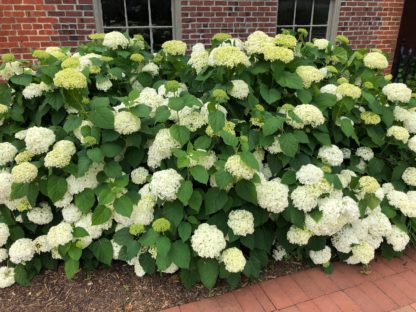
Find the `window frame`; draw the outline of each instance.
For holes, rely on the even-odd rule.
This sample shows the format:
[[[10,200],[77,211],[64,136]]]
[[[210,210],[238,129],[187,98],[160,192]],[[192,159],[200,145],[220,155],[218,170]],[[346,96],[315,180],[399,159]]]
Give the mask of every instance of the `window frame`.
[[[296,24],[295,19],[296,21],[296,5],[298,0],[292,0],[295,1],[295,5],[293,17],[293,24],[289,25],[279,25],[277,20],[276,28],[285,28],[294,29],[298,27],[303,27],[308,28],[312,30],[315,27],[326,27],[327,29],[326,34],[326,38],[330,40],[334,40],[337,36],[338,30],[339,19],[341,7],[341,0],[330,0],[329,7],[328,20],[326,24],[313,24],[314,6],[316,0],[313,0],[310,23],[308,24]],[[312,38],[312,31],[311,30],[308,36],[309,42]]]
[[[181,11],[180,0],[171,0],[172,22],[172,26],[156,25],[152,25],[151,8],[149,2],[153,0],[148,0],[148,7],[149,21],[148,25],[138,26],[128,26],[128,20],[126,6],[124,6],[125,14],[125,26],[104,26],[103,17],[103,13],[102,9],[101,0],[93,0],[94,15],[96,23],[96,28],[97,32],[104,32],[105,29],[116,29],[124,27],[127,31],[130,29],[142,29],[150,31],[150,45],[153,52],[153,34],[152,29],[172,29],[172,39],[180,40],[182,36],[181,17]],[[126,0],[121,0],[125,3]]]

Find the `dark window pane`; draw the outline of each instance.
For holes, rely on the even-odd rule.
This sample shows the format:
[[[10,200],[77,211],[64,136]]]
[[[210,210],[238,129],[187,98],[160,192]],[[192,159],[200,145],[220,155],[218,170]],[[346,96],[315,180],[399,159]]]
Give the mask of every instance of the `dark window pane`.
[[[152,23],[152,25],[167,26],[171,26],[172,24],[172,15],[171,0],[157,0],[155,1],[151,1]]]
[[[129,29],[129,34],[132,38],[135,34],[141,34],[144,38],[147,43],[150,44],[150,30],[148,29],[138,29],[133,28]]]
[[[289,26],[283,27],[279,27],[278,25],[276,33],[278,34],[282,33],[283,30],[288,30],[294,34],[294,28]]]
[[[124,6],[123,1],[105,0],[101,0],[103,19],[103,25],[106,26],[116,26],[125,25]]]
[[[296,17],[296,24],[301,25],[309,25],[311,21],[312,7],[313,0],[297,0]]]
[[[104,26],[104,32],[107,33],[114,31],[120,32],[122,33],[126,32],[126,29],[124,28],[105,28]]]
[[[142,26],[149,25],[148,4],[147,0],[126,0],[127,11],[128,21],[129,26]],[[112,0],[118,2],[122,2],[122,0]]]
[[[279,0],[278,5],[278,19],[277,21],[278,25],[292,25],[293,23],[294,5],[295,1],[291,0]]]
[[[312,32],[312,38],[326,38],[327,31],[327,27],[313,27]]]
[[[168,29],[153,29],[153,36],[154,44],[153,48],[156,52],[157,51],[161,48],[161,46],[165,41],[170,40],[173,38],[172,33],[172,29],[170,28]]]
[[[314,15],[313,25],[314,24],[327,24],[330,4],[330,0],[315,0]]]

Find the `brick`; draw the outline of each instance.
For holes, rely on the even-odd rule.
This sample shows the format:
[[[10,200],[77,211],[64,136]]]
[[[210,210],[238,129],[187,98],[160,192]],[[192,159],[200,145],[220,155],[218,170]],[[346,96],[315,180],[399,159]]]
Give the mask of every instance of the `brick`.
[[[315,268],[314,269],[310,269],[305,271],[305,272],[314,282],[317,285],[323,290],[325,294],[331,293],[336,291],[340,289],[336,284],[332,282],[328,275],[323,272],[319,269]]]
[[[209,298],[207,299],[202,300],[198,302],[197,301],[198,308],[200,312],[220,312],[221,310],[221,308],[215,299],[216,298]]]
[[[251,292],[249,288],[241,288],[243,289],[236,290],[234,293],[235,298],[236,298],[240,305],[243,311],[252,312],[263,312],[264,310],[261,304],[257,300],[253,293]]]
[[[309,299],[311,299],[324,295],[324,290],[310,278],[306,272],[298,272],[291,275],[292,277],[295,281],[302,289]]]
[[[229,293],[222,295],[215,298],[216,301],[223,311],[234,312],[241,312],[243,311],[240,305],[232,293]]]
[[[265,293],[262,288],[258,285],[252,285],[248,287],[252,293],[253,293],[257,300],[262,306],[263,308],[266,312],[270,312],[275,310],[275,307]]]
[[[284,309],[282,308],[288,307],[294,304],[291,299],[287,295],[284,290],[280,285],[278,281],[279,279],[278,277],[277,279],[266,281],[261,283],[261,287],[272,302],[275,307],[279,309]]]
[[[362,311],[371,312],[379,312],[379,307],[374,301],[373,303],[372,299],[358,286],[350,288],[344,290],[344,292],[354,303],[360,307]]]
[[[179,307],[181,312],[199,312],[199,308],[197,303],[190,303],[188,304],[182,305]]]
[[[317,307],[313,301],[308,301],[297,304],[296,306],[300,312],[318,312],[320,311],[318,307]]]
[[[391,277],[390,276],[383,279],[375,281],[376,286],[381,289],[384,293],[394,301],[397,305],[402,306],[409,304],[413,302],[410,298],[407,297],[401,289],[398,289],[396,285],[391,281]]]
[[[396,303],[395,303],[382,291],[375,284],[371,282],[367,282],[359,286],[360,289],[375,303],[379,306],[381,312],[382,311],[390,311],[398,307]]]
[[[328,312],[337,312],[341,311],[332,299],[328,296],[325,295],[314,299],[313,298],[313,303],[321,310],[319,311]]]
[[[358,312],[360,311],[360,307],[350,298],[343,292],[342,291],[338,291],[329,295],[330,299],[336,304],[341,311],[356,312],[354,311]]]

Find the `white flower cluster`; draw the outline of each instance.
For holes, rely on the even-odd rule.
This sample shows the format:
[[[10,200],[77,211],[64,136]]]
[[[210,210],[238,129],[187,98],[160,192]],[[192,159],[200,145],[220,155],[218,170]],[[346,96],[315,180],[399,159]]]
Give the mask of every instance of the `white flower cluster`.
[[[332,145],[330,146],[324,146],[319,149],[318,154],[318,158],[319,158],[326,164],[332,166],[340,166],[343,162],[344,159],[342,151],[336,145]]]
[[[146,87],[140,92],[139,96],[134,102],[133,106],[135,106],[139,104],[144,104],[150,107],[151,108],[151,112],[150,117],[154,117],[157,108],[161,106],[167,105],[167,100],[164,99],[163,96],[158,94],[156,90],[152,88]]]
[[[305,65],[307,66],[301,66],[297,67],[296,72],[301,78],[305,87],[305,88],[309,88],[314,82],[319,82],[325,78],[321,71],[315,67],[313,66]]]
[[[105,167],[101,164],[93,163],[88,170],[83,176],[77,177],[71,175],[66,179],[68,186],[68,190],[69,196],[81,193],[83,191],[87,188],[94,189],[98,186],[98,182],[96,177],[98,173]],[[70,198],[69,202],[72,200]],[[57,203],[54,204],[57,205]]]
[[[190,65],[196,72],[198,74],[204,69],[208,66],[208,60],[209,54],[202,43],[197,43],[199,44],[194,45],[192,49],[191,57],[188,61],[188,65]]]
[[[172,154],[173,149],[181,147],[180,145],[171,135],[169,129],[164,128],[160,130],[156,135],[154,140],[150,146],[148,152],[148,156],[147,165],[153,169],[158,168],[161,164],[162,160],[170,158]]]
[[[76,148],[73,142],[68,140],[62,140],[55,143],[53,147],[52,151],[48,152],[44,160],[44,164],[47,168],[51,167],[62,168],[66,167],[70,162],[72,157],[76,152]]]
[[[246,210],[241,209],[237,209],[230,212],[228,219],[227,224],[231,229],[235,235],[244,236],[254,233],[254,217],[252,213]]]
[[[309,104],[301,104],[296,106],[293,110],[293,113],[302,121],[299,121],[292,119],[287,120],[288,124],[297,129],[301,129],[307,126],[311,126],[313,129],[321,125],[326,121],[321,111],[316,106]]]
[[[149,185],[152,194],[158,198],[164,201],[174,201],[177,197],[177,192],[180,186],[183,179],[181,175],[177,171],[173,169],[168,169],[164,170],[158,171],[153,174],[151,181]]]
[[[31,239],[25,238],[21,238],[17,240],[10,246],[9,251],[9,255],[10,261],[16,264],[24,263],[30,261],[33,257],[35,253],[34,249],[33,242]]]
[[[384,95],[386,95],[388,100],[392,102],[408,103],[410,101],[412,94],[412,89],[408,88],[406,84],[402,83],[390,83],[383,87],[382,91]]]
[[[319,183],[324,176],[324,174],[322,170],[318,167],[312,164],[307,164],[309,165],[303,165],[296,173],[296,177],[299,182],[305,185],[307,185]]]
[[[198,227],[193,234],[191,238],[191,244],[192,248],[200,257],[205,258],[216,258],[220,256],[221,252],[225,249],[226,245],[226,241],[223,233],[214,225],[210,225],[206,223],[201,223]]]
[[[25,134],[24,139],[26,145],[26,149],[35,155],[46,153],[51,145],[55,142],[56,137],[53,131],[49,129],[41,127],[32,127],[28,129]]]
[[[231,174],[232,175],[238,180],[243,179],[248,180],[252,179],[254,175],[256,172],[256,170],[250,167],[242,160],[240,155],[233,155],[228,158],[224,166],[224,170]]]
[[[245,82],[242,80],[231,80],[232,88],[227,92],[233,97],[241,100],[246,99],[249,93],[249,87],[246,82]]]
[[[235,247],[233,247],[224,250],[221,255],[221,259],[225,266],[225,268],[228,272],[235,273],[241,272],[243,271],[246,264],[246,260],[241,250]]]
[[[3,166],[12,161],[13,161],[14,158],[18,151],[16,147],[12,144],[8,142],[3,142],[1,143],[0,144],[0,166]]]
[[[145,183],[149,173],[147,169],[143,167],[140,167],[133,170],[132,171],[130,175],[131,175],[131,181],[135,184],[140,185]]]
[[[36,207],[30,210],[27,214],[28,220],[35,224],[42,225],[52,222],[53,218],[53,214],[50,206],[46,203],[41,203],[40,206],[42,207]]]
[[[371,52],[367,54],[366,54],[363,60],[366,67],[373,69],[386,69],[388,66],[388,61],[387,59],[382,53],[378,52]]]
[[[325,264],[329,262],[331,258],[331,249],[329,246],[325,246],[325,248],[321,250],[316,251],[312,250],[309,251],[309,255],[314,264],[319,265]]]
[[[120,47],[124,49],[124,48],[128,47],[129,43],[129,41],[122,33],[115,31],[111,31],[113,32],[106,33],[103,40],[102,44],[107,47],[108,47],[113,50],[115,50]]]
[[[27,99],[33,99],[33,98],[42,96],[43,92],[49,91],[51,89],[48,85],[43,82],[42,82],[38,84],[34,83],[31,83],[23,89],[22,93],[24,98]]]
[[[123,111],[119,112],[115,112],[114,121],[114,127],[115,131],[121,134],[126,135],[139,131],[141,124],[140,119],[130,112],[126,111]]]
[[[47,239],[49,246],[53,248],[62,245],[64,245],[72,240],[73,236],[72,235],[72,231],[73,229],[71,224],[64,222],[62,222],[57,225],[50,228],[47,234]]]
[[[11,172],[12,174],[12,179],[13,183],[29,183],[36,179],[36,178],[38,174],[38,168],[33,164],[28,162],[24,162],[22,163],[17,165],[13,167]]]
[[[276,178],[269,181],[263,180],[256,185],[257,198],[259,206],[268,211],[274,213],[279,213],[283,211],[289,205],[288,201],[289,189],[287,185],[281,183],[280,178]]]

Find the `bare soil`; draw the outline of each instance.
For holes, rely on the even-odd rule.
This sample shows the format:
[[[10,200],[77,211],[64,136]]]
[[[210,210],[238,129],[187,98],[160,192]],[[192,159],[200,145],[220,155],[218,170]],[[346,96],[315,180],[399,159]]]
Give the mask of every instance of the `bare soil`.
[[[73,280],[67,280],[62,267],[55,271],[46,271],[34,278],[31,284],[26,287],[17,285],[4,289],[0,289],[0,312],[41,312],[63,311],[67,312],[78,311],[82,312],[97,311],[103,312],[112,311],[129,311],[152,312],[195,301],[227,292],[229,289],[226,283],[220,283],[217,287],[210,291],[206,289],[201,285],[197,285],[191,289],[187,289],[182,286],[178,275],[157,275],[140,278],[136,276],[132,267],[120,262],[114,263],[111,267],[101,268],[91,273],[79,272]],[[272,264],[264,270],[261,280],[266,280],[301,270],[305,268],[303,263],[293,262],[278,262]],[[243,279],[238,287],[242,287],[255,282]]]

